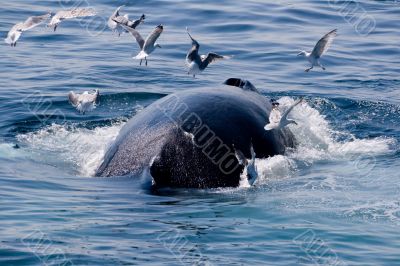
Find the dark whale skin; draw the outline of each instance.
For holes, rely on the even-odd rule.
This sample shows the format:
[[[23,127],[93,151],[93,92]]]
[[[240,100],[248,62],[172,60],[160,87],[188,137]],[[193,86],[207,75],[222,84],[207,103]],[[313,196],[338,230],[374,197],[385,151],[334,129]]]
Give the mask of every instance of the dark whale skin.
[[[97,171],[96,176],[112,176],[139,175],[146,169],[150,169],[153,185],[159,187],[211,188],[222,187],[235,187],[239,185],[242,168],[235,156],[235,149],[241,150],[248,159],[250,155],[250,146],[253,145],[257,158],[264,158],[284,153],[286,148],[295,146],[295,139],[289,129],[265,131],[264,127],[269,121],[269,116],[272,106],[270,100],[256,91],[223,85],[219,87],[206,89],[192,89],[172,94],[158,100],[133,117],[122,129],[114,142],[105,154],[103,162]]]

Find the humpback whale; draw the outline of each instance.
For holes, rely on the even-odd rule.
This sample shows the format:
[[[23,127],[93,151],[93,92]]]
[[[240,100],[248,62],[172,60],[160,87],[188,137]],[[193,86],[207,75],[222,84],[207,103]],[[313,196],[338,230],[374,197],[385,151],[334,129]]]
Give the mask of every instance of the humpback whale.
[[[256,88],[248,81],[232,78],[220,86],[204,89],[189,89],[166,96],[154,102],[132,118],[124,125],[116,139],[111,145],[105,155],[102,163],[96,172],[96,176],[138,176],[146,170],[154,187],[198,188],[235,187],[239,185],[241,172],[245,169],[235,155],[235,150],[240,150],[246,158],[252,158],[250,148],[253,147],[257,158],[265,158],[284,153],[287,147],[295,147],[295,139],[289,128],[281,128],[268,131],[264,130],[265,124],[269,123],[269,117],[272,107],[271,101],[260,94]]]

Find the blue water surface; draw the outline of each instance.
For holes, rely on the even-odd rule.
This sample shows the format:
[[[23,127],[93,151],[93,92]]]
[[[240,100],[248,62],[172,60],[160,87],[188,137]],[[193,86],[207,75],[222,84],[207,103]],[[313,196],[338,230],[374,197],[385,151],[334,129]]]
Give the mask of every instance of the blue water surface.
[[[97,17],[63,21],[55,33],[44,25],[23,33],[15,49],[2,42],[0,51],[0,265],[276,265],[400,265],[400,151],[398,143],[400,139],[400,3],[396,1],[332,1],[298,0],[266,1],[154,0],[144,1],[90,0],[84,1],[17,0],[2,2],[0,9],[0,35],[5,38],[11,26],[31,16],[76,6],[96,8]],[[294,110],[293,115],[300,125],[292,127],[300,146],[284,155],[256,161],[261,176],[254,187],[205,190],[171,190],[154,193],[143,188],[143,177],[100,178],[92,177],[107,148],[126,121],[151,103],[170,93],[195,88],[217,87],[230,76],[248,79],[267,97],[277,99],[283,108],[302,95],[307,102]],[[146,13],[146,22],[137,29],[145,35],[160,23],[165,27],[159,41],[162,47],[151,55],[148,67],[142,66],[132,59],[139,49],[130,34],[115,35],[106,26],[107,17],[120,5],[126,5],[121,11],[135,18]],[[214,63],[195,79],[188,75],[184,60],[191,43],[185,31],[187,25],[200,44],[203,54],[211,51],[234,57]],[[302,50],[311,50],[320,37],[337,27],[338,35],[322,62],[328,70],[317,69],[305,74],[308,63],[295,55]],[[68,103],[67,93],[72,90],[79,92],[100,88],[101,96],[100,105],[92,112],[82,116]]]

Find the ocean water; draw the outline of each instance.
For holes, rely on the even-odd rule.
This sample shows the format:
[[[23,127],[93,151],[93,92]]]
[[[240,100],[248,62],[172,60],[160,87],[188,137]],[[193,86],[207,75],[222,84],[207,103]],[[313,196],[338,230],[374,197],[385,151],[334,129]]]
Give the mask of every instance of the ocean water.
[[[400,3],[396,1],[320,1],[312,0],[252,1],[166,0],[132,1],[91,0],[83,1],[18,0],[3,2],[0,8],[0,35],[5,38],[12,25],[31,16],[74,6],[93,7],[99,12],[97,17],[64,21],[55,32],[43,26],[24,33],[15,49],[2,42],[0,52],[0,265],[253,265],[400,265],[400,151],[399,147],[400,135]],[[229,77],[247,78],[267,97],[277,99],[283,108],[302,95],[307,102],[295,109],[291,116],[300,124],[292,127],[300,146],[284,155],[256,161],[260,176],[254,187],[243,184],[239,188],[202,190],[172,190],[155,194],[143,188],[140,177],[96,178],[92,176],[107,148],[126,121],[151,103],[170,93],[187,89],[218,86]],[[145,35],[161,22],[166,27],[158,42],[163,46],[151,55],[148,67],[140,66],[131,57],[138,52],[137,45],[128,33],[118,37],[106,28],[106,20],[115,8],[124,4],[123,12],[135,19],[145,12],[147,20],[139,29]],[[215,63],[194,79],[188,75],[184,60],[191,43],[185,32],[186,25],[200,43],[202,52],[214,51],[234,58]],[[322,62],[328,70],[317,69],[305,74],[308,63],[295,56],[302,50],[310,50],[321,36],[336,27],[339,34]],[[99,88],[101,93],[100,105],[91,113],[81,115],[66,101],[69,90],[80,92]]]

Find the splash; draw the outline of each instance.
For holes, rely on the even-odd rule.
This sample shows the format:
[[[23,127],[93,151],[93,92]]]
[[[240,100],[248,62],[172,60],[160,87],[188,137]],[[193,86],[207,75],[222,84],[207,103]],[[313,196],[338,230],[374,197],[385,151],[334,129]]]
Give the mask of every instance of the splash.
[[[371,161],[373,162],[376,156],[391,154],[395,153],[397,149],[397,143],[395,139],[382,137],[367,139],[358,139],[349,133],[335,131],[331,126],[325,116],[305,102],[293,109],[289,116],[296,121],[299,125],[288,125],[295,136],[299,146],[295,149],[288,149],[285,155],[279,155],[264,159],[260,159],[256,160],[256,165],[258,170],[259,176],[257,184],[262,184],[273,178],[284,178],[294,176],[300,165],[310,165],[319,161],[354,161],[356,167],[366,171],[371,167]],[[287,97],[283,97],[278,100],[281,110],[285,110],[294,103],[294,99]],[[242,187],[248,187],[245,182],[241,182]],[[343,139],[344,134],[346,141],[340,141],[339,138]]]
[[[397,200],[373,200],[375,201],[370,201],[353,206],[348,210],[343,213],[349,217],[362,217],[367,219],[378,220],[388,220],[400,226],[400,202]]]
[[[93,176],[98,166],[101,162],[108,147],[117,136],[124,122],[117,122],[110,126],[97,127],[93,129],[80,128],[75,126],[60,125],[54,124],[38,131],[25,134],[21,134],[17,136],[18,141],[26,145],[29,152],[37,160],[43,160],[44,162],[54,164],[62,168],[66,163],[67,167],[71,164],[73,169],[77,169],[78,175],[87,176]]]
[[[14,145],[9,143],[1,143],[0,141],[0,159],[19,158],[23,158],[25,157],[24,153],[19,150],[21,149],[16,149]]]

